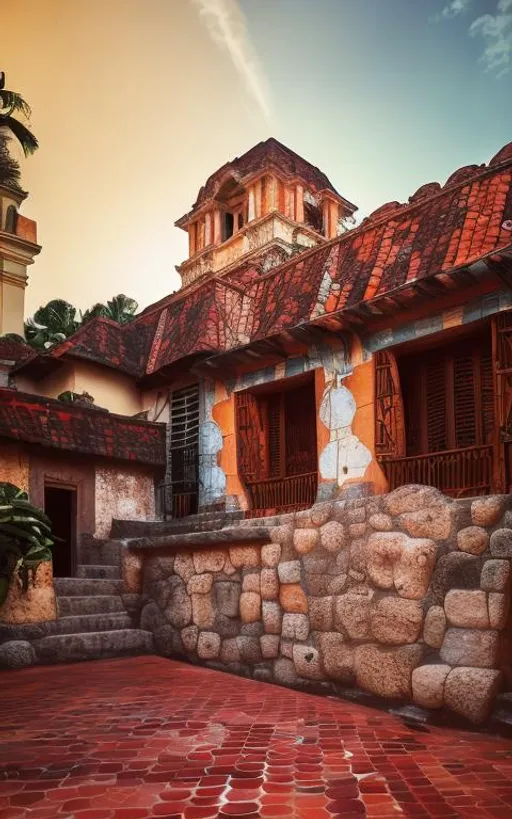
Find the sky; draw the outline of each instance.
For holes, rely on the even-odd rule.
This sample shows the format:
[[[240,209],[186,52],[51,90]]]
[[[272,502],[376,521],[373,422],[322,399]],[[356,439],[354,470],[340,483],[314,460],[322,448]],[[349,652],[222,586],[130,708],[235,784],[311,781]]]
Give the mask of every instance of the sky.
[[[22,213],[37,220],[42,252],[31,269],[26,298],[27,316],[51,298],[65,298],[81,309],[122,292],[137,299],[141,308],[177,289],[181,281],[174,267],[187,257],[187,237],[173,222],[190,209],[203,182],[219,167],[271,134],[323,170],[340,193],[359,207],[358,220],[390,200],[406,201],[422,183],[445,180],[461,165],[486,163],[512,136],[512,0],[0,0],[1,29],[11,36],[2,39],[1,57],[9,88],[21,92],[32,107],[31,124],[41,148],[22,164],[24,188],[30,192]]]

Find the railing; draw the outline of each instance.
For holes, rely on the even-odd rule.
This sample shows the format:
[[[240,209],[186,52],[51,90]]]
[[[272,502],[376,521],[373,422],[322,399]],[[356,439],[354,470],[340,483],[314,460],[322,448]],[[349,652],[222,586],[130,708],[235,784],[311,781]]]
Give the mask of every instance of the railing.
[[[197,491],[181,492],[173,491],[173,484],[167,483],[156,486],[156,510],[158,515],[164,518],[184,518],[197,512],[198,496]]]
[[[251,507],[248,513],[251,517],[257,517],[278,512],[289,512],[307,508],[314,504],[316,498],[318,481],[316,471],[305,474],[280,478],[266,479],[246,482]]]
[[[454,497],[464,497],[489,494],[491,487],[492,461],[492,446],[484,445],[417,456],[398,458],[383,457],[379,459],[388,480],[390,491],[405,484],[420,484],[435,487],[447,495]]]

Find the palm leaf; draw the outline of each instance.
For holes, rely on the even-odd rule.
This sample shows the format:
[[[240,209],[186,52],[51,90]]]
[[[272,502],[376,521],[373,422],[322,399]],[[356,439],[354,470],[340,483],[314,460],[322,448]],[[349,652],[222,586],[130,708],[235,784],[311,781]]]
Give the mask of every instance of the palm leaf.
[[[10,115],[15,112],[20,112],[24,117],[29,118],[31,114],[31,110],[29,105],[25,101],[19,93],[2,89],[4,90],[0,90],[0,100],[1,104],[0,111],[0,116]],[[8,109],[7,111],[3,111],[2,109]]]
[[[27,156],[35,152],[39,145],[38,140],[24,124],[20,122],[12,116],[3,116],[0,111],[0,125],[9,129],[19,142],[24,152],[25,156]]]

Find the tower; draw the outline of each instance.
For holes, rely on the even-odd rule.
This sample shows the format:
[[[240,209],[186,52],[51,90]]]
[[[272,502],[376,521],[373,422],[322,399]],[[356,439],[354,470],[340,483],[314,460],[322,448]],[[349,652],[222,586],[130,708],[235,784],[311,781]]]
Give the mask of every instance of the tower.
[[[7,186],[0,186],[0,335],[7,333],[15,333],[23,335],[25,290],[27,283],[27,267],[34,262],[34,258],[42,249],[37,243],[36,222],[21,215],[18,209],[28,194]]]
[[[336,237],[342,228],[343,220],[351,217],[357,208],[337,193],[325,174],[272,137],[254,147],[242,156],[228,163],[215,172],[201,189],[191,210],[174,224],[189,233],[189,258],[177,267],[184,288],[208,277],[224,275],[246,261],[258,267],[262,273],[283,262],[294,253]]]

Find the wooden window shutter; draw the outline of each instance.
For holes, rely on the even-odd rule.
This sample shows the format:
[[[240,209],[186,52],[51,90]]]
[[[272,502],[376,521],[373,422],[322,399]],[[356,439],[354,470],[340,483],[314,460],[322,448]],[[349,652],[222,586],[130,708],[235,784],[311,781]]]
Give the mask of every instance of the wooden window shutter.
[[[263,429],[260,412],[256,398],[250,392],[236,392],[235,397],[236,429],[237,433],[237,451],[238,469],[240,477],[245,480],[257,480],[264,476],[264,440]]]
[[[389,350],[381,350],[375,354],[375,448],[377,456],[400,457],[405,456],[405,435],[403,406],[398,369],[394,355]]]
[[[473,446],[480,442],[479,428],[480,424],[477,416],[476,375],[475,371],[479,366],[479,360],[475,361],[475,357],[471,352],[467,354],[460,354],[455,357],[453,363],[453,389],[454,411],[454,426],[455,448],[463,448]]]
[[[284,446],[282,430],[284,421],[283,414],[282,392],[269,397],[267,404],[268,451],[268,477],[282,477],[284,466]]]
[[[496,402],[497,423],[503,436],[512,436],[512,311],[507,311],[493,316],[492,325],[493,349],[493,371]]]

